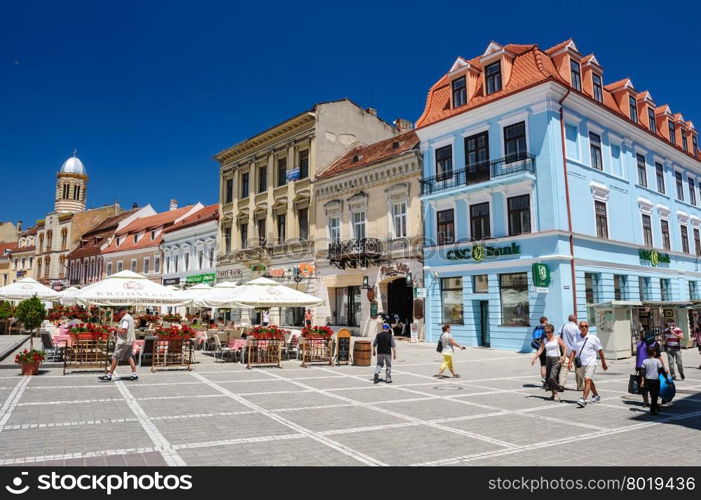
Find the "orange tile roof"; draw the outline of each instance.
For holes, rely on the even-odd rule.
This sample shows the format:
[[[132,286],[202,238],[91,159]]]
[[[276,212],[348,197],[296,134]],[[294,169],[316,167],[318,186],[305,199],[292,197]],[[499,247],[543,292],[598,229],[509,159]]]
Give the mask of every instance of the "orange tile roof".
[[[568,39],[544,51],[536,45],[518,45],[510,44],[503,47],[514,54],[510,78],[504,82],[501,90],[488,95],[484,94],[484,76],[481,72],[477,79],[475,94],[469,96],[466,104],[457,108],[451,108],[451,84],[448,74],[440,78],[429,90],[424,111],[415,124],[418,129],[476,108],[549,81],[556,82],[568,88],[571,92],[589,98],[594,106],[602,106],[611,112],[629,121],[629,115],[623,111],[612,94],[629,84],[633,87],[630,78],[625,78],[604,86],[603,103],[596,101],[591,94],[573,89],[568,82],[569,76],[560,74],[550,55],[563,48],[573,40]],[[635,123],[640,130],[653,135],[683,153],[693,157],[693,152],[683,150],[680,145],[672,144],[659,128],[654,132],[639,123]],[[632,93],[638,100],[650,96],[648,91],[640,93],[631,88]],[[681,113],[674,114],[675,120],[681,120]],[[701,151],[694,159],[701,160]],[[479,66],[473,63],[475,59],[467,61],[472,65]]]
[[[204,207],[196,212],[175,224],[167,228],[163,232],[165,233],[175,231],[206,222],[213,220],[218,220],[219,214],[219,204],[217,203]]]
[[[18,244],[17,242],[11,242],[9,243],[0,243],[0,256],[4,255],[5,251],[7,250],[11,252],[15,250],[17,248]]]
[[[163,240],[162,233],[158,234],[154,240],[151,236],[151,230],[172,225],[178,218],[183,216],[194,207],[189,205],[178,209],[168,211],[150,216],[137,219],[118,232],[102,253],[110,253],[137,250],[152,247],[158,247]],[[144,231],[144,234],[134,243],[134,236]],[[117,243],[118,239],[123,242],[118,246]]]
[[[368,166],[401,154],[414,148],[420,143],[419,139],[414,131],[410,131],[403,134],[366,146],[356,146],[347,152],[323,171],[317,175],[317,179],[324,179],[333,177],[347,171]]]
[[[31,252],[35,252],[37,246],[33,245],[31,246],[26,246],[22,247],[18,246],[14,251],[15,254],[26,253]]]

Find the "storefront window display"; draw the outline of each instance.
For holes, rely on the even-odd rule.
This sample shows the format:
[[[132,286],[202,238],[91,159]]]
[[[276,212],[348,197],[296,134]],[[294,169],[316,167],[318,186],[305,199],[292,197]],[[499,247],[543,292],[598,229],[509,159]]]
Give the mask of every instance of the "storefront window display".
[[[530,326],[529,309],[528,284],[528,278],[527,273],[500,274],[499,276],[501,302],[502,325],[513,326]]]
[[[441,278],[442,321],[443,323],[452,324],[463,324],[463,285],[461,276],[456,278]]]

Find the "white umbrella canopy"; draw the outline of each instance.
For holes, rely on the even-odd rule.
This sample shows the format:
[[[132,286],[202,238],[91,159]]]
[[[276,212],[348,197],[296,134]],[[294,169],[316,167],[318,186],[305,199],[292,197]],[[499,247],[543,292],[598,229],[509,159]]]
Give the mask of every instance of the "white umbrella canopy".
[[[247,307],[306,307],[322,305],[324,301],[314,296],[291,288],[266,278],[261,277],[246,283],[235,290],[232,295],[232,301],[234,306]]]
[[[150,280],[145,276],[126,270],[110,276],[104,280],[90,285],[74,295],[78,304],[85,305],[112,306],[130,305],[153,306],[173,306],[188,305],[193,301],[182,296],[181,292],[171,290]]]
[[[42,302],[57,301],[61,298],[61,293],[43,285],[37,281],[31,278],[23,278],[14,283],[0,288],[0,300],[17,301],[21,301],[29,299],[36,295]]]
[[[234,290],[239,288],[237,283],[227,281],[219,283],[213,287],[211,287],[209,291],[201,296],[194,299],[193,305],[201,307],[218,308],[230,308],[236,305],[231,300]],[[193,287],[192,290],[197,287]]]
[[[196,300],[204,297],[211,292],[212,288],[209,284],[202,283],[192,287],[181,292],[181,295],[186,298]]]

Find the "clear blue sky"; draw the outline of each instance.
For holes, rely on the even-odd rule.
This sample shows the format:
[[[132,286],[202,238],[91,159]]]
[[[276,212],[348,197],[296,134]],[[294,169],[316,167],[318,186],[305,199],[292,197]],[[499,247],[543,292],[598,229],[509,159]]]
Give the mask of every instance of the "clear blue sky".
[[[217,200],[218,170],[213,154],[321,101],[349,97],[361,105],[374,107],[387,122],[401,116],[414,121],[421,114],[428,88],[447,71],[457,56],[472,57],[480,54],[492,39],[500,43],[536,43],[544,49],[572,36],[582,53],[594,52],[604,68],[606,84],[630,75],[638,90],[650,90],[658,105],[666,103],[701,127],[698,9],[677,0],[669,9],[637,2],[626,8],[613,1],[587,9],[578,3],[574,12],[534,2],[397,2],[249,2],[242,6],[235,2],[78,1],[46,2],[3,2],[0,12],[0,167],[4,184],[0,197],[0,220],[23,220],[26,227],[51,210],[56,171],[76,147],[90,177],[88,204],[96,207],[117,199],[124,206],[151,203],[157,211],[165,210],[172,196],[182,203]]]

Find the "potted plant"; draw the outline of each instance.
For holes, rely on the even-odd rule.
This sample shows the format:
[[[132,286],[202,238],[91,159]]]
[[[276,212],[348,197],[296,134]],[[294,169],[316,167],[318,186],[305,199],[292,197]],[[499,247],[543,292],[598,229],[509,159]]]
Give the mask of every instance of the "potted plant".
[[[35,349],[29,350],[25,349],[15,357],[15,363],[20,364],[22,368],[22,375],[37,375],[39,367],[45,356],[44,351],[34,350]]]
[[[194,335],[194,331],[188,326],[184,325],[180,328],[174,325],[169,327],[160,327],[156,328],[155,332],[160,340],[189,340]]]
[[[33,349],[33,339],[35,330],[40,327],[46,316],[46,311],[43,304],[35,295],[31,298],[20,302],[16,310],[16,318],[23,324],[24,328],[30,331],[30,349]]]
[[[274,325],[268,326],[256,326],[251,330],[249,335],[255,339],[259,339],[282,340],[289,331],[280,328]]]

